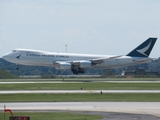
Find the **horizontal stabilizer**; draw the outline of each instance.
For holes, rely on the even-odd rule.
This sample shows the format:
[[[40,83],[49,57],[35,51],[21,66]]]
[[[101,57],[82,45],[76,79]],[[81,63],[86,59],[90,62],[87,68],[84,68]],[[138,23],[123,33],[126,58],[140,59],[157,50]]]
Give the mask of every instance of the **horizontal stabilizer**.
[[[134,60],[132,61],[141,63],[144,62],[151,62],[155,59],[149,58],[151,59],[146,59]]]

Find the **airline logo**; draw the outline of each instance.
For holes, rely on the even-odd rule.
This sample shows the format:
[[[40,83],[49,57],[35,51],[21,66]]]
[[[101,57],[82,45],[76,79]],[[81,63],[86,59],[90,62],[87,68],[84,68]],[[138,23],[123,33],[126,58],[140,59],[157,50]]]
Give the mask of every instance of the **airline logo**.
[[[21,55],[21,54],[15,58],[19,59]]]
[[[152,40],[147,46],[139,50],[136,51],[146,56],[148,56],[145,52],[150,48],[151,44]]]

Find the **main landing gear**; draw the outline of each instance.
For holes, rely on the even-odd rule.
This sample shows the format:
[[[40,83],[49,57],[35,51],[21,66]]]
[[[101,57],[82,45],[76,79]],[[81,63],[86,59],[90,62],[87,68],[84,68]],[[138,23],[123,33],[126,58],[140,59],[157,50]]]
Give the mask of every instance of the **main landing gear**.
[[[84,73],[84,69],[80,68],[73,68],[71,69],[73,73],[74,74],[78,75],[78,73],[84,74],[82,73]]]

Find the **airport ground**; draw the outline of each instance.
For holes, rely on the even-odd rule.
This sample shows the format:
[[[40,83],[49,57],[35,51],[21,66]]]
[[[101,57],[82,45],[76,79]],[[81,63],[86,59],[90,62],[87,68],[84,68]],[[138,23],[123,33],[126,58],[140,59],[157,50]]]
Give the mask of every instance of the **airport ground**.
[[[0,79],[0,92],[6,91],[7,92],[11,91],[15,92],[15,93],[5,94],[0,94],[1,109],[0,110],[3,111],[3,104],[15,103],[24,102],[30,103],[35,102],[46,102],[53,103],[70,102],[68,103],[77,102],[90,102],[96,102],[100,104],[96,106],[100,106],[103,102],[107,103],[114,102],[113,106],[103,109],[103,105],[99,112],[99,110],[95,108],[90,110],[93,106],[83,110],[83,106],[81,106],[79,110],[69,109],[70,108],[75,107],[74,104],[65,109],[61,109],[57,108],[58,109],[52,109],[47,112],[51,113],[55,113],[59,109],[60,115],[61,117],[63,113],[66,115],[66,113],[73,114],[77,116],[81,116],[81,114],[86,114],[93,115],[93,114],[98,116],[95,118],[91,118],[83,117],[79,120],[86,118],[86,120],[92,119],[99,120],[97,119],[104,120],[120,120],[118,119],[125,120],[135,119],[144,120],[156,120],[160,119],[159,112],[160,114],[159,104],[160,100],[160,96],[159,92],[160,88],[160,78],[119,78],[121,79],[115,78],[107,78],[109,79],[101,78],[94,78],[96,79],[90,78],[60,78],[56,79]],[[140,102],[148,104],[147,102],[156,104],[150,108],[150,106],[145,105],[146,107],[142,106],[141,108],[130,109],[127,114],[127,110],[117,111],[113,109],[113,111],[108,111],[114,106],[119,103],[123,103],[124,106],[119,106],[127,109],[127,103],[133,104],[133,101],[135,105],[131,106],[131,108]],[[30,91],[32,92],[36,90],[39,91],[53,91],[49,93],[16,93],[18,91]],[[53,93],[58,90],[61,91],[75,91],[74,93]],[[122,91],[123,90],[128,91],[132,91],[132,93],[127,93],[123,92],[119,93],[118,91]],[[43,109],[38,112],[46,113],[47,109]],[[20,114],[16,108],[12,108],[16,113]],[[34,110],[30,109],[28,115],[32,110],[34,113],[39,110]],[[103,93],[103,91],[116,91],[109,93],[110,92]],[[85,91],[85,93],[80,93],[76,92],[77,91]],[[146,92],[137,93],[134,91],[144,91]],[[94,91],[100,91],[96,93]],[[23,109],[19,111],[23,112]],[[149,108],[152,112],[150,113]],[[125,106],[126,102],[126,108]]]

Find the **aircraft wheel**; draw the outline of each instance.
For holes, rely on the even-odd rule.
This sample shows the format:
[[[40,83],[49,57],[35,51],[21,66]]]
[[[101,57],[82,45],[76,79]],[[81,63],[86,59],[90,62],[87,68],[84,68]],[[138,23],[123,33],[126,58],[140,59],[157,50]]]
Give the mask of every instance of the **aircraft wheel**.
[[[76,69],[72,69],[73,74],[77,74],[76,75],[78,74],[78,70]]]
[[[19,67],[17,65],[16,70],[19,70]]]

